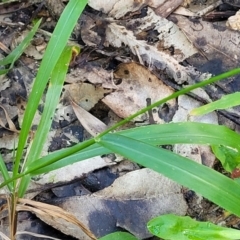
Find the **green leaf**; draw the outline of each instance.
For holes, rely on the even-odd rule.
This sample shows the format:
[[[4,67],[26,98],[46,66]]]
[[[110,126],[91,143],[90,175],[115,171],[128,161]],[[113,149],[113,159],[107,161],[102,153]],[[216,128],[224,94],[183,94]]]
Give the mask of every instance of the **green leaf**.
[[[216,145],[216,144],[228,146],[240,149],[240,135],[231,130],[224,126],[210,124],[189,122],[183,123],[172,123],[166,124],[145,126],[126,130],[117,132],[119,134],[145,142],[154,145],[161,145],[183,143],[188,143]],[[71,147],[67,149],[63,149],[50,154],[40,159],[38,163],[35,163],[29,166],[29,170],[40,168],[30,173],[34,175],[48,172],[82,160],[96,156],[110,153],[110,151],[103,147],[99,146],[99,144],[95,144],[85,149],[80,152],[75,153],[64,158],[61,155],[71,151]],[[51,160],[59,158],[57,162],[50,164]],[[42,168],[40,167],[44,163],[46,167]],[[76,146],[73,147],[76,149]]]
[[[220,99],[211,103],[205,105],[198,108],[192,110],[190,114],[193,115],[201,115],[206,114],[215,110],[224,109],[230,108],[235,106],[240,105],[240,92],[234,92],[236,93],[229,94],[224,96]]]
[[[154,235],[164,239],[173,240],[221,240],[240,239],[240,231],[235,229],[227,228],[215,225],[209,222],[199,222],[194,220],[189,217],[184,217],[176,216],[172,214],[163,215],[153,219],[148,222],[147,226],[149,231]]]
[[[4,59],[0,60],[0,66],[5,66],[3,65],[11,64],[9,68],[8,69],[0,70],[0,75],[7,73],[13,66],[15,62],[22,54],[26,48],[27,48],[31,41],[39,26],[41,22],[41,20],[39,20],[34,26],[32,29],[20,44],[6,57]]]
[[[14,176],[16,176],[20,165],[20,161],[22,157],[23,152],[33,119],[35,114],[42,95],[52,72],[63,50],[78,19],[81,13],[87,4],[87,0],[70,0],[63,12],[55,28],[44,55],[43,59],[38,72],[31,92],[28,101],[22,124],[22,128],[20,133],[18,146],[14,168]]]
[[[138,240],[137,238],[130,234],[125,232],[114,232],[116,233],[112,233],[105,236],[99,239],[100,240]]]
[[[97,138],[96,141],[105,148],[109,148],[113,152],[115,152],[141,165],[152,169],[179,183],[180,184],[193,190],[222,207],[240,217],[240,191],[239,184],[219,173],[205,166],[199,164],[191,160],[166,150],[117,134],[108,134],[100,138]]]
[[[7,169],[4,161],[1,154],[0,155],[0,170],[2,174],[4,180],[6,181],[10,179],[10,176]],[[10,192],[11,192],[13,188],[13,184],[11,183],[7,185],[8,188]]]
[[[220,145],[221,146],[212,146],[212,150],[215,155],[217,159],[219,159],[221,163],[225,170],[231,173],[235,168],[239,167],[240,163],[240,153],[238,150],[240,149],[235,149]]]
[[[41,119],[32,142],[30,145],[30,149],[28,153],[27,157],[22,168],[24,170],[31,162],[35,162],[39,157],[42,151],[44,145],[51,126],[54,113],[59,100],[63,85],[66,75],[71,58],[72,54],[72,47],[66,47],[62,53],[52,73],[45,100],[43,113],[42,114]],[[21,183],[19,189],[19,196],[22,197],[25,191],[30,180],[30,176],[21,179]]]

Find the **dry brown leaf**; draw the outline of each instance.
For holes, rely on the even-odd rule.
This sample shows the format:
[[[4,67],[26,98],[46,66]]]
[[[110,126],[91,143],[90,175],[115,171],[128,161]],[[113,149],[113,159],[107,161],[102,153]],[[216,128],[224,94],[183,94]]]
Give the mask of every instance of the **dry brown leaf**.
[[[152,218],[165,213],[174,213],[180,215],[185,215],[187,210],[187,206],[182,193],[180,185],[157,173],[149,169],[142,169],[136,171],[130,172],[119,178],[109,187],[94,194],[67,198],[60,202],[56,202],[57,205],[69,212],[75,215],[76,218],[90,229],[98,238],[112,232],[117,231],[119,227],[128,231],[137,236],[138,238],[143,239],[151,236],[146,227],[146,223]],[[59,219],[52,219],[40,216],[42,220],[55,227],[59,226],[61,231],[67,234],[70,234],[79,239],[84,239],[79,231],[72,225],[67,225],[57,220]]]
[[[107,129],[107,126],[101,121],[88,112],[73,101],[71,101],[71,104],[76,115],[78,119],[82,125],[87,131],[87,132],[91,134],[91,136],[95,136]]]
[[[173,90],[167,86],[146,68],[136,63],[128,63],[126,64],[120,64],[115,74],[115,78],[120,78],[122,82],[118,85],[118,89],[105,97],[102,101],[107,105],[121,118],[125,118],[131,115],[141,109],[147,106],[147,102],[150,98],[151,104],[163,98],[168,96],[173,93]],[[152,121],[158,122],[164,122],[163,119],[160,119],[158,113],[158,108],[154,108],[152,112]],[[148,113],[143,114],[135,119],[137,121],[148,122]],[[175,104],[175,100],[172,100],[167,103],[169,108],[170,109],[174,109]]]
[[[94,235],[83,223],[78,220],[75,216],[59,207],[51,205],[45,203],[37,202],[32,200],[26,199],[18,199],[18,203],[21,203],[17,205],[17,211],[30,211],[37,214],[42,215],[45,217],[52,218],[60,218],[75,225],[81,229],[89,238],[94,240],[97,239]]]
[[[9,127],[7,128],[1,119],[0,117],[0,126],[10,131],[17,133],[19,133],[19,130],[16,129],[15,125],[12,121],[8,114],[8,113],[5,108],[2,104],[0,104],[0,108],[3,110],[5,117],[6,120]]]
[[[104,94],[108,93],[111,90],[107,90],[101,87],[96,87],[91,84],[85,83],[72,83],[74,84],[69,84],[64,86],[64,92],[62,96],[62,99],[67,99],[71,98],[78,104],[83,108],[86,110],[90,110],[98,101],[104,97]]]

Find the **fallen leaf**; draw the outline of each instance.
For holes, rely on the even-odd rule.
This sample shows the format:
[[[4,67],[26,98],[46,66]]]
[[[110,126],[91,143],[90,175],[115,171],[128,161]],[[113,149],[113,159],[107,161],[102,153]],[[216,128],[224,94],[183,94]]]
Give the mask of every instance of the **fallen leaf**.
[[[86,110],[90,110],[98,101],[104,97],[104,95],[110,91],[101,87],[96,87],[91,84],[85,83],[72,83],[74,84],[69,84],[64,86],[64,92],[62,96],[62,99],[67,99],[71,98],[78,104],[83,108]]]
[[[153,217],[166,213],[174,213],[180,215],[185,215],[187,210],[187,206],[181,191],[181,186],[167,178],[149,169],[141,169],[126,174],[119,178],[109,187],[93,194],[79,197],[72,197],[65,199],[60,203],[59,201],[55,203],[65,210],[75,215],[75,217],[94,233],[98,238],[112,232],[116,231],[120,228],[127,230],[139,238],[143,239],[151,236],[146,227],[146,223]],[[59,222],[57,218],[52,219],[40,216],[39,217],[44,221],[54,227],[59,229],[63,232],[79,239],[85,239],[80,230],[73,225],[70,225],[65,222]]]
[[[173,93],[173,90],[167,86],[146,68],[136,63],[129,63],[125,64],[120,64],[114,75],[115,75],[115,78],[121,78],[121,83],[117,85],[118,89],[104,97],[102,100],[105,104],[109,106],[120,118],[125,118],[133,114],[139,110],[147,106],[147,101],[149,100],[153,103],[163,98],[168,96]],[[156,122],[156,123],[163,122],[163,120],[159,118],[158,112],[158,108],[154,108],[152,112],[152,120]],[[135,121],[148,122],[149,118],[147,113],[135,118]],[[172,100],[167,103],[171,112],[175,105],[175,100]]]

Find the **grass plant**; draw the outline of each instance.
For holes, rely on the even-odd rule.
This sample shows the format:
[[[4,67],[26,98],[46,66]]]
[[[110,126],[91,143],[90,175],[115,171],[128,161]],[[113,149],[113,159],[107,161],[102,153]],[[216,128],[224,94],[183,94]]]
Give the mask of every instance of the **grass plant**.
[[[240,135],[224,126],[191,122],[146,126],[122,131],[114,132],[119,127],[143,113],[170,100],[195,89],[235,75],[240,73],[240,67],[183,89],[143,109],[106,130],[94,138],[90,139],[71,147],[54,152],[42,157],[41,152],[46,139],[59,98],[72,54],[72,48],[67,46],[67,41],[77,21],[87,2],[86,0],[70,0],[59,20],[48,45],[46,50],[29,97],[21,129],[15,156],[13,160],[14,165],[12,174],[8,173],[2,156],[0,154],[0,168],[4,181],[0,187],[7,186],[9,202],[11,228],[10,235],[11,239],[15,239],[17,226],[17,217],[16,206],[18,199],[24,196],[32,176],[48,172],[91,157],[112,152],[117,153],[141,165],[152,169],[193,190],[232,213],[240,217],[240,187],[239,183],[205,166],[199,164],[191,160],[159,147],[159,145],[186,143],[206,144],[216,149],[222,146],[228,149],[232,149],[239,154],[240,150]],[[2,66],[9,64],[10,68],[2,69],[0,73],[5,74],[13,65],[31,39],[39,25],[40,21],[34,26],[24,43],[21,45],[7,57],[0,62]],[[38,127],[34,135],[30,135],[32,123],[40,101],[46,88],[47,92],[44,108]],[[116,233],[111,239],[135,239],[134,236],[124,233]],[[209,224],[208,228],[217,233],[220,229]],[[177,233],[170,239],[179,239]],[[216,109],[220,104],[213,106],[211,110]],[[102,238],[106,240],[111,238],[107,236]],[[233,153],[232,161],[236,160]],[[172,220],[166,219],[166,224]],[[200,239],[196,237],[187,239]],[[28,140],[31,144],[26,144]],[[23,149],[27,148],[27,152]],[[232,170],[232,167],[227,170]]]

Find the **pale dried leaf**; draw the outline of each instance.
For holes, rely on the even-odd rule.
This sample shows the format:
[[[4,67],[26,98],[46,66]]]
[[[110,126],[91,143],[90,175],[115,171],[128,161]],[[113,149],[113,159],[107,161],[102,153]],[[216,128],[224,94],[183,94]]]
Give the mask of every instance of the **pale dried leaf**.
[[[240,30],[240,11],[239,11],[233,16],[229,17],[227,23],[226,21],[226,26],[233,30]]]
[[[125,118],[131,115],[141,109],[147,106],[148,98],[153,103],[173,93],[173,90],[167,86],[153,74],[147,69],[145,67],[135,63],[130,63],[126,64],[120,64],[116,72],[114,77],[122,79],[122,82],[118,85],[118,89],[105,97],[102,101],[107,105],[121,118]],[[152,120],[156,122],[163,122],[163,119],[160,119],[158,115],[158,110],[156,107],[152,112],[153,118]],[[148,112],[134,119],[137,121],[142,121],[146,123],[148,122]],[[168,102],[169,109],[174,108],[175,104],[175,99]]]
[[[83,231],[83,233],[87,235],[90,239],[94,239],[95,240],[96,238],[86,226],[73,215],[70,213],[59,207],[51,205],[45,203],[37,202],[32,200],[26,199],[18,199],[18,203],[22,203],[17,205],[17,211],[22,211],[22,210],[26,211],[30,211],[39,214],[41,214],[46,217],[51,218],[60,218],[75,225]]]
[[[106,38],[109,43],[110,44],[116,47],[121,47],[122,43],[130,47],[131,51],[136,55],[140,55],[143,61],[145,61],[151,66],[153,65],[158,67],[159,69],[166,70],[167,74],[171,77],[178,83],[182,83],[187,81],[191,79],[189,74],[189,70],[178,63],[178,61],[172,57],[170,55],[160,51],[156,47],[149,45],[147,45],[145,41],[141,40],[137,40],[132,31],[128,30],[123,26],[121,26],[115,23],[110,23],[106,31]]]
[[[72,83],[74,84],[69,84],[64,86],[64,92],[62,96],[62,99],[69,99],[69,97],[72,99],[83,108],[86,110],[90,110],[98,101],[104,97],[104,94],[108,93],[111,90],[107,90],[101,87],[96,87],[91,84],[85,83]]]
[[[9,127],[7,128],[1,119],[0,120],[0,126],[10,131],[17,133],[19,133],[19,130],[16,129],[15,125],[12,121],[8,114],[8,113],[5,108],[1,103],[0,106],[0,107],[3,111],[7,122]]]
[[[153,8],[157,8],[167,1],[168,0],[143,0],[139,1],[129,0],[128,1],[122,0],[106,1],[98,0],[90,0],[88,3],[91,7],[97,10],[102,11],[110,16],[116,18],[114,19],[118,19],[122,17],[128,13],[134,12],[139,10],[143,7],[145,6],[149,6]]]
[[[100,133],[107,129],[107,126],[101,121],[97,118],[95,117],[84,109],[82,108],[73,101],[71,101],[72,106],[75,113],[78,119],[82,125],[87,131],[87,132],[91,134],[91,136],[96,136]]]

